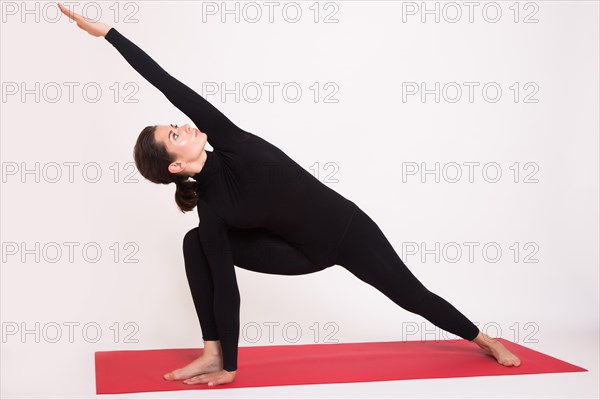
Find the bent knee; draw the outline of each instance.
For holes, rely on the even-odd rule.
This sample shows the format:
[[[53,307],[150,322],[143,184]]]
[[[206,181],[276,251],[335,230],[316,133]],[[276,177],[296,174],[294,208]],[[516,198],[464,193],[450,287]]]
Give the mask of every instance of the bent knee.
[[[198,246],[199,242],[199,231],[198,233],[199,228],[195,227],[186,233],[183,240],[183,247],[184,251],[189,248],[193,246]]]

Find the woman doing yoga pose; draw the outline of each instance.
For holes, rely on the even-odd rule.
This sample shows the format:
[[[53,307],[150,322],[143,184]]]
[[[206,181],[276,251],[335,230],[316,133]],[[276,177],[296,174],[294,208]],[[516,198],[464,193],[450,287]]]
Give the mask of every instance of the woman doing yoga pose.
[[[176,202],[183,213],[197,207],[199,225],[184,235],[183,248],[186,274],[203,335],[204,349],[202,356],[184,367],[165,374],[164,379],[215,385],[233,382],[237,369],[240,299],[234,266],[267,274],[296,275],[313,273],[335,265],[342,266],[361,280],[373,286],[401,307],[423,317],[438,327],[477,344],[504,366],[519,366],[520,360],[500,343],[484,334],[468,319],[447,301],[430,291],[410,272],[375,222],[354,203],[323,184],[274,145],[259,137],[238,127],[205,99],[162,69],[153,59],[113,27],[86,19],[59,4],[60,10],[76,22],[79,27],[94,36],[101,36],[111,43],[131,66],[166,96],[169,101],[191,119],[198,128],[187,125],[155,125],[144,128],[137,139],[133,155],[138,169],[147,180],[163,184],[176,183]],[[204,147],[208,139],[215,150],[207,152]]]

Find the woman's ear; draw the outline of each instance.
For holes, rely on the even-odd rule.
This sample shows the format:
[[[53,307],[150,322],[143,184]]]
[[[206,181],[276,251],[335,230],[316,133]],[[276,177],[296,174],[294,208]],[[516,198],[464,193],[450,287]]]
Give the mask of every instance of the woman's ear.
[[[171,173],[175,174],[179,173],[185,169],[187,163],[179,161],[175,161],[171,163],[168,168]]]

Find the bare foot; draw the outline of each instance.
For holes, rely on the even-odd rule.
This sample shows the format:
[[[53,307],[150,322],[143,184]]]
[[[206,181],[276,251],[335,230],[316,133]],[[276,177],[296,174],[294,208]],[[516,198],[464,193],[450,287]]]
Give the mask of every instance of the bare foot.
[[[508,350],[501,342],[484,334],[481,331],[479,334],[473,341],[486,351],[486,353],[494,357],[497,361],[501,365],[509,367],[513,366],[518,367],[521,363],[519,358]]]
[[[220,370],[222,371],[213,372],[208,374],[204,374],[193,377],[189,379],[184,380],[184,383],[189,384],[207,383],[209,386],[213,386],[230,383],[234,381],[235,377],[237,371],[232,371]]]
[[[184,380],[201,374],[219,371],[223,369],[223,363],[221,355],[214,355],[204,354],[184,367],[170,372],[162,376],[167,380]]]

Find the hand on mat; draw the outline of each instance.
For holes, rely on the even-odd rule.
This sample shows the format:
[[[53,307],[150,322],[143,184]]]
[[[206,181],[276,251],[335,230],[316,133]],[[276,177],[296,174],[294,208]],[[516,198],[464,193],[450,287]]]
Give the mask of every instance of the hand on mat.
[[[189,384],[193,384],[206,383],[210,386],[215,386],[220,384],[224,384],[233,382],[235,378],[236,371],[231,371],[222,370],[214,372],[198,375],[193,377],[185,380],[182,382]]]
[[[67,15],[70,19],[75,21],[79,27],[95,37],[101,36],[105,36],[111,28],[110,26],[104,23],[100,22],[96,22],[90,19],[84,17],[70,10],[69,10],[60,3],[57,4],[63,14]]]

